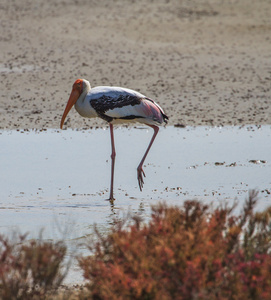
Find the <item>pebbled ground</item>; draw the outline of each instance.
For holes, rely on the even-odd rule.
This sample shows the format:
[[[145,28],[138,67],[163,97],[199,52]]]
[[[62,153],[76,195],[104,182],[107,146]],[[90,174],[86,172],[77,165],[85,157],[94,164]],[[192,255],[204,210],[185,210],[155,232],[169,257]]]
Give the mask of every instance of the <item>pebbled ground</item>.
[[[206,0],[192,1],[188,0],[142,1],[122,0],[110,1],[78,0],[18,1],[2,0],[0,4],[0,22],[1,26],[0,45],[0,129],[31,128],[58,128],[73,82],[78,78],[87,78],[92,86],[103,85],[111,85],[127,87],[136,90],[156,100],[163,108],[170,118],[169,125],[215,125],[271,124],[271,4],[269,0],[233,0],[229,1],[215,0]],[[73,109],[67,119],[67,127],[82,128],[105,125],[104,121],[97,119],[88,120],[81,118]]]

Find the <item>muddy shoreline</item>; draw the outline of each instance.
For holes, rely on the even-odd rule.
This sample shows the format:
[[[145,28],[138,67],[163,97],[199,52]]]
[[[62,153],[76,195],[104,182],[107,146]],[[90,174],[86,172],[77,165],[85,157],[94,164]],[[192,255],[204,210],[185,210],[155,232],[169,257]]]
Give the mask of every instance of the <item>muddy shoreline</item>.
[[[69,95],[72,83],[78,78],[87,78],[92,86],[103,85],[122,86],[137,90],[154,99],[162,106],[170,118],[169,125],[182,124],[189,126],[205,125],[209,126],[254,124],[271,124],[271,70],[270,66],[271,52],[271,3],[266,0],[255,1],[251,0],[222,1],[218,0],[206,1],[162,1],[158,3],[150,1],[127,1],[119,0],[111,2],[81,0],[77,1],[70,0],[60,1],[52,0],[39,2],[27,0],[15,1],[4,0],[0,6],[0,13],[2,33],[0,59],[0,129],[33,128],[59,128],[60,119]],[[98,119],[88,120],[82,118],[73,110],[69,116],[67,126],[74,128],[87,128],[91,126],[104,126],[104,122]]]

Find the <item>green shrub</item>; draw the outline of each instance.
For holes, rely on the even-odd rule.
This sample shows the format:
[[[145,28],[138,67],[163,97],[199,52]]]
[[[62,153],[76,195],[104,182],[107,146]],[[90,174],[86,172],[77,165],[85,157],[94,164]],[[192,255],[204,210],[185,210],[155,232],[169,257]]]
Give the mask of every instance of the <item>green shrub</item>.
[[[234,216],[233,211],[235,206],[230,207],[226,205],[213,209],[208,205],[195,201],[186,201],[182,207],[169,207],[165,204],[160,204],[152,208],[152,215],[149,223],[145,225],[141,219],[135,217],[132,224],[127,227],[124,221],[118,221],[105,237],[97,232],[98,239],[90,248],[94,255],[78,259],[84,273],[84,277],[87,281],[88,294],[80,295],[84,298],[89,299],[213,299],[271,299],[271,259],[270,252],[271,224],[270,220],[271,208],[259,213],[253,212],[257,199],[257,192],[251,191],[240,216]]]

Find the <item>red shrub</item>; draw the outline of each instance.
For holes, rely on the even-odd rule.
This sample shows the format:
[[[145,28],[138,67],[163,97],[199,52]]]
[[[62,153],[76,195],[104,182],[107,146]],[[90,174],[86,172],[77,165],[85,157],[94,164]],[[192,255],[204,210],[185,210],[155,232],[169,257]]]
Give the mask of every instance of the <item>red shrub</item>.
[[[7,238],[0,235],[0,299],[40,299],[44,297],[48,291],[59,285],[65,276],[59,271],[66,252],[66,247],[61,243],[53,243],[37,240],[25,241],[26,236],[20,236],[11,241]]]
[[[98,240],[91,248],[94,255],[79,259],[79,263],[88,282],[87,286],[90,294],[86,297],[97,299],[271,299],[271,289],[270,222],[271,208],[262,213],[253,213],[257,194],[252,191],[239,217],[232,216],[233,207],[220,207],[213,210],[197,201],[187,201],[182,208],[176,207],[168,207],[164,204],[153,207],[151,221],[147,225],[135,217],[134,223],[127,228],[124,221],[117,222],[111,229],[110,233],[104,237],[97,232]]]

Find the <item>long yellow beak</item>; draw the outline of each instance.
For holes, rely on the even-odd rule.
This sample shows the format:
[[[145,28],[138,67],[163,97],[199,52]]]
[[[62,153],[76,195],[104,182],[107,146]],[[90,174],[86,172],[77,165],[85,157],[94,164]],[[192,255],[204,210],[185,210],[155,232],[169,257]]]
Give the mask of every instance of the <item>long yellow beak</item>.
[[[78,99],[80,95],[80,92],[78,90],[74,89],[73,89],[71,93],[67,104],[61,120],[60,127],[62,129],[65,119],[71,109]]]

